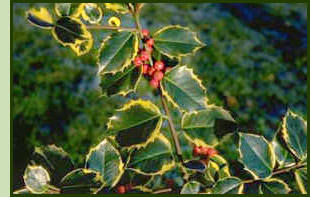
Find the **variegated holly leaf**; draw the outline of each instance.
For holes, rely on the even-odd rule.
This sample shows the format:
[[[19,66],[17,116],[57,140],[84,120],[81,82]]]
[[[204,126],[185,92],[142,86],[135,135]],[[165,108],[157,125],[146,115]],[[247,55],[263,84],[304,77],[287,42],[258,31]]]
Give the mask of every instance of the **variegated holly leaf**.
[[[136,55],[138,50],[138,41],[137,34],[133,32],[123,31],[116,33],[112,35],[103,40],[101,47],[99,51],[98,61],[99,69],[99,73],[115,73],[119,71],[122,71],[129,66],[132,61]]]
[[[81,11],[82,11],[79,3],[55,3],[55,13],[60,17],[66,16],[79,17],[81,15]]]
[[[65,16],[58,19],[52,30],[52,33],[55,39],[63,45],[65,46],[69,46],[78,56],[81,55],[86,54],[91,48],[93,44],[93,39],[91,33],[87,30],[86,26],[77,19],[73,17],[69,17]]]
[[[50,177],[48,172],[41,166],[27,166],[23,178],[27,189],[32,193],[37,194],[41,194],[46,192],[49,188]]]
[[[277,162],[280,168],[284,167],[289,166],[295,163],[294,157],[292,156],[290,152],[283,147],[282,146],[275,137],[273,141],[272,142],[272,146],[275,153],[276,159]]]
[[[113,11],[121,14],[125,14],[129,12],[128,7],[126,3],[104,3],[106,8],[110,10],[114,10]]]
[[[264,178],[270,177],[272,173],[275,166],[275,154],[273,150],[272,146],[264,137],[256,135],[250,134],[240,133],[240,137],[239,148],[240,158],[245,167],[245,169],[249,171],[254,177],[255,179]]]
[[[185,184],[184,185],[181,190],[180,194],[198,194],[200,190],[201,184],[199,182],[195,181],[190,181],[192,182],[189,182]]]
[[[167,73],[161,82],[161,88],[164,96],[176,107],[183,111],[192,111],[199,110],[203,109],[207,107],[207,98],[205,94],[206,91],[201,82],[193,72],[193,70],[188,68],[185,66],[177,66]]]
[[[149,142],[154,139],[159,132],[162,124],[162,116],[160,111],[156,105],[149,101],[140,100],[132,100],[128,103],[124,105],[121,109],[117,110],[111,118],[110,117],[107,125],[108,129],[107,131],[107,135],[116,135],[115,138],[116,142],[122,147],[136,147],[145,146]]]
[[[216,164],[217,166],[217,168],[215,169],[218,174],[218,178],[221,179],[228,177],[230,177],[231,176],[229,168],[229,165],[227,161],[220,155],[216,155],[210,158],[210,162],[212,162]]]
[[[103,12],[101,8],[98,4],[94,3],[82,3],[80,6],[81,11],[81,15],[84,20],[91,24],[99,24],[101,21],[103,17]]]
[[[302,194],[307,194],[307,168],[300,168],[302,169],[298,169],[294,172],[297,185],[299,189]]]
[[[25,187],[20,189],[19,189],[13,192],[13,194],[31,194],[31,191]]]
[[[191,31],[187,28],[179,26],[168,26],[159,30],[155,33],[153,37],[155,42],[154,47],[162,53],[170,57],[176,57],[189,55],[193,53],[204,46],[204,44],[200,41],[195,33]]]
[[[279,179],[271,178],[273,179],[268,179],[261,182],[260,185],[259,190],[261,194],[288,194],[291,190],[287,184],[281,180]]]
[[[218,181],[211,190],[211,193],[214,194],[242,194],[244,186],[242,182],[243,181],[236,177],[227,177],[229,178],[225,178]]]
[[[26,12],[26,17],[28,21],[32,24],[41,28],[48,29],[52,28],[54,25],[53,23],[53,19],[49,12],[46,8],[42,7],[39,10],[34,8],[31,9]]]
[[[282,123],[282,128],[281,133],[285,142],[290,150],[295,154],[295,156],[302,160],[307,157],[307,122],[301,118],[301,117],[289,110],[285,116]]]
[[[159,136],[155,138],[155,140],[151,142],[144,147],[137,149],[131,154],[131,158],[129,163],[127,167],[139,173],[147,175],[151,175],[162,174],[167,171],[171,169],[175,164],[172,157],[172,150],[171,145],[167,138],[160,134]]]
[[[54,185],[59,185],[60,180],[68,173],[74,169],[74,165],[73,162],[68,153],[67,153],[61,148],[54,145],[47,145],[49,146],[36,147],[32,157],[31,163],[42,166],[48,171],[51,177],[51,183]]]
[[[86,158],[86,168],[89,169],[96,171],[100,173],[102,177],[102,180],[105,184],[105,186],[110,186],[112,187],[116,185],[120,178],[124,170],[123,169],[124,165],[121,158],[120,154],[116,148],[106,139],[104,139],[100,144],[95,147],[91,149]]]
[[[100,187],[104,184],[102,181],[102,177],[101,177],[99,172],[94,171],[87,169],[77,169],[67,174],[61,181],[61,193],[68,194],[92,194],[99,190]]]
[[[193,139],[197,138],[204,141],[206,144],[213,145],[217,144],[218,141],[216,133],[226,133],[233,132],[236,127],[233,119],[229,112],[220,107],[212,105],[208,105],[205,109],[197,111],[184,113],[181,124],[183,130],[184,129],[189,137]],[[220,130],[217,130],[216,123],[221,120],[225,120],[231,124],[231,127],[224,127]]]
[[[100,84],[103,94],[104,95],[109,97],[110,96],[117,94],[124,96],[131,92],[135,92],[135,91],[140,80],[142,75],[141,69],[138,69],[134,66],[132,65],[124,69],[124,71],[120,71],[114,74],[112,73],[104,73],[101,75],[101,84]]]

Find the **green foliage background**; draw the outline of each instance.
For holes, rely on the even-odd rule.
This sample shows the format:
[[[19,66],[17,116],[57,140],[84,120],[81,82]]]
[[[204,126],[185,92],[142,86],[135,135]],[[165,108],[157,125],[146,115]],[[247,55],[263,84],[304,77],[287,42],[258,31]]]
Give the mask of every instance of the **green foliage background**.
[[[232,113],[241,131],[251,131],[255,133],[263,134],[270,139],[279,126],[282,117],[289,108],[306,118],[307,112],[307,67],[306,52],[293,46],[279,46],[273,39],[278,38],[289,44],[280,33],[272,31],[268,31],[268,27],[260,27],[257,20],[258,27],[249,25],[246,20],[236,15],[227,7],[217,4],[151,4],[145,6],[142,12],[142,25],[152,32],[163,26],[177,24],[188,26],[193,30],[199,33],[201,40],[208,45],[193,56],[185,59],[184,63],[188,63],[202,80],[208,90],[210,102],[222,106]],[[13,104],[11,117],[13,121],[13,160],[14,188],[18,188],[22,183],[22,175],[34,146],[46,144],[56,144],[64,148],[73,158],[78,163],[83,163],[84,156],[93,145],[101,141],[107,120],[114,108],[119,108],[125,99],[118,97],[108,100],[100,97],[99,80],[96,76],[97,68],[95,59],[100,42],[108,33],[93,31],[95,38],[95,46],[90,53],[78,58],[70,49],[60,46],[52,37],[49,31],[38,29],[28,24],[25,18],[25,12],[28,8],[43,6],[53,10],[53,4],[13,4],[13,61],[11,66],[12,80],[12,100]],[[307,6],[303,4],[258,4],[256,9],[265,11],[270,17],[274,17],[298,30],[306,30],[307,16]],[[147,92],[148,87],[143,80],[139,89],[144,98],[155,100],[155,95]],[[132,26],[129,15],[122,18],[123,26]],[[110,13],[105,13],[104,22],[106,24]],[[287,47],[296,53],[287,53]],[[130,96],[135,99],[135,94]]]

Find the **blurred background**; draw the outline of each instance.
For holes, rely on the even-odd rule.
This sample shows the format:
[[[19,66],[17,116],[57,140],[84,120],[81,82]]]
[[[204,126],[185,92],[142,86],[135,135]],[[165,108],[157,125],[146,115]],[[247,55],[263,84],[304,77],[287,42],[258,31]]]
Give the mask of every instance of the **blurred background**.
[[[183,62],[194,69],[195,73],[203,80],[203,84],[207,87],[210,103],[222,106],[232,113],[239,126],[239,130],[266,135],[268,139],[272,138],[288,108],[306,118],[307,114],[307,4],[164,4],[146,4],[143,9],[141,18],[143,27],[153,32],[166,25],[177,24],[188,26],[193,30],[198,32],[200,39],[208,45],[193,56],[185,58]],[[101,141],[108,117],[112,114],[114,109],[120,107],[127,99],[140,97],[157,101],[157,96],[147,91],[148,87],[146,82],[142,81],[138,89],[138,93],[131,95],[126,99],[117,96],[110,99],[100,97],[99,80],[96,76],[97,71],[96,56],[100,41],[110,33],[94,31],[95,45],[89,54],[78,57],[68,48],[62,46],[54,40],[49,30],[43,30],[30,25],[25,18],[25,11],[32,7],[45,6],[53,13],[53,4],[23,4],[13,4],[13,60],[11,69],[12,77],[12,103],[11,116],[13,124],[13,190],[23,186],[22,174],[36,145],[55,144],[64,148],[72,157],[78,166],[83,166],[84,158],[91,146]],[[129,14],[121,17],[124,27],[133,25]],[[104,24],[114,13],[105,12]]]

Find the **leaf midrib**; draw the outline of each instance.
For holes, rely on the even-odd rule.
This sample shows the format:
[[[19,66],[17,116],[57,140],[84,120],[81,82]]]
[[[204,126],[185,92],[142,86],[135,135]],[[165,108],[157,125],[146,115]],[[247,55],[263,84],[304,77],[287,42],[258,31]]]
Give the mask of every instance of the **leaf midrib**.
[[[103,68],[106,68],[111,62],[115,57],[121,49],[123,49],[124,46],[127,42],[132,36],[134,34],[129,33],[129,35],[124,41],[121,45],[119,45],[120,47],[116,50],[114,54],[108,58],[108,60],[105,65],[102,65]]]
[[[248,146],[249,148],[250,146],[250,150],[254,153],[255,153],[255,154],[262,162],[265,166],[266,167],[270,170],[272,171],[272,167],[271,169],[268,164],[265,160],[265,159],[262,158],[255,150],[251,148],[250,144],[245,140],[244,141]],[[268,144],[267,147],[268,149]]]
[[[132,165],[133,165],[142,161],[143,161],[147,160],[151,158],[158,157],[159,155],[168,154],[171,152],[169,151],[162,151],[162,152],[150,155],[151,156],[144,157],[141,159],[135,161],[129,164]]]
[[[132,128],[145,123],[149,121],[157,118],[161,116],[159,113],[158,115],[152,116],[149,118],[142,121],[140,121],[127,127],[125,127],[121,129],[117,130],[113,130],[113,132],[117,132],[129,129],[130,128]]]
[[[186,42],[183,42],[179,41],[181,42],[177,41],[168,40],[160,39],[156,39],[155,37],[155,41],[159,42],[157,41],[162,42],[167,42],[172,43],[185,44],[195,46],[201,46],[199,44],[195,44]],[[197,43],[196,40],[195,42]]]
[[[204,106],[200,104],[202,103],[199,103],[193,98],[187,94],[185,90],[184,90],[180,87],[173,81],[168,78],[164,78],[167,82],[171,82],[170,83],[178,88],[186,95],[193,101],[195,101],[193,102],[197,104],[201,107],[205,107]]]

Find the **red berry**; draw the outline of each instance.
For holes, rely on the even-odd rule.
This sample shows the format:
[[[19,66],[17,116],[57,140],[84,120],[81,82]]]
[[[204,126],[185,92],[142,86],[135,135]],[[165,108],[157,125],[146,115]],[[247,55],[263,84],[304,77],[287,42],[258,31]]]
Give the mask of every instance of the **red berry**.
[[[196,157],[200,155],[201,153],[201,148],[196,146],[195,146],[193,150],[193,156]]]
[[[155,89],[157,89],[159,86],[159,81],[158,81],[154,79],[153,78],[150,82],[150,86]]]
[[[124,194],[126,191],[126,187],[122,185],[121,185],[117,187],[117,193],[122,194]]]
[[[133,186],[132,184],[127,184],[126,187],[126,191],[128,191],[132,190]]]
[[[174,180],[172,179],[167,179],[165,182],[168,187],[173,187],[174,185]]]
[[[152,48],[154,44],[154,40],[150,38],[150,39],[147,40],[146,43],[148,47]]]
[[[213,148],[209,148],[207,152],[208,156],[210,157],[214,156],[218,154],[218,151],[217,150]]]
[[[153,48],[152,47],[148,47],[147,45],[146,50],[150,55],[153,51]]]
[[[159,71],[158,71],[154,73],[154,79],[158,81],[161,81],[164,76],[163,72]]]
[[[159,71],[163,70],[164,68],[164,63],[161,61],[156,61],[154,65],[154,68]]]
[[[149,35],[149,30],[147,29],[142,29],[141,34],[142,32],[143,37],[148,37]]]
[[[153,76],[153,75],[156,70],[154,67],[149,67],[149,68],[148,72],[149,76]]]
[[[143,60],[142,62],[141,57],[137,56],[134,61],[134,63],[136,66],[137,67],[141,66],[143,64]]]
[[[165,70],[165,72],[169,72],[172,68],[173,67],[166,67]]]
[[[140,56],[142,61],[146,61],[149,60],[150,55],[147,51],[143,50],[142,52],[141,50]]]
[[[202,147],[201,152],[202,155],[204,156],[208,156],[208,152],[209,148],[207,147]]]
[[[148,74],[149,66],[148,64],[144,64],[143,67],[143,72],[142,70],[143,74]]]

